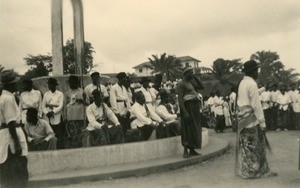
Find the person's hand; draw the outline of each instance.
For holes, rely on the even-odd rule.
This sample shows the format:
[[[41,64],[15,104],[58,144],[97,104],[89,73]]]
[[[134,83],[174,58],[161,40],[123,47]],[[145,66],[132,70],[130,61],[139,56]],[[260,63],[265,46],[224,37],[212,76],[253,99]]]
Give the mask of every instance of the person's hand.
[[[267,132],[267,128],[265,127],[263,128],[261,128],[263,134],[265,134]]]
[[[84,100],[82,99],[76,99],[76,103],[77,102],[81,104],[85,104]]]
[[[15,145],[15,155],[20,156],[22,155],[22,149],[19,142],[16,142]]]
[[[165,125],[166,124],[162,121],[163,122],[159,122],[159,126],[160,126],[164,127]]]
[[[54,117],[54,112],[52,111],[49,112],[45,115],[49,118]]]
[[[108,129],[108,125],[106,123],[100,128],[104,130]]]
[[[86,93],[83,93],[82,96],[85,101],[87,97]]]
[[[129,110],[126,115],[127,118],[130,118],[131,114]]]

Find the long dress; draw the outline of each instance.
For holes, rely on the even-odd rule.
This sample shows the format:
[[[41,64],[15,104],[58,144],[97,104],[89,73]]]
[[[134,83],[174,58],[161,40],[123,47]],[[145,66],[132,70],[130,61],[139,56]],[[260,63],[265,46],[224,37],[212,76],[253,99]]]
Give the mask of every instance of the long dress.
[[[179,102],[183,102],[186,110],[190,117],[190,119],[188,119],[184,118],[183,113],[179,114],[181,115],[181,141],[183,146],[189,148],[201,149],[202,143],[202,135],[201,116],[200,111],[201,103],[195,88],[197,88],[191,82],[183,80],[183,81],[178,84],[177,93],[178,91],[178,98]],[[179,112],[183,112],[182,108]]]

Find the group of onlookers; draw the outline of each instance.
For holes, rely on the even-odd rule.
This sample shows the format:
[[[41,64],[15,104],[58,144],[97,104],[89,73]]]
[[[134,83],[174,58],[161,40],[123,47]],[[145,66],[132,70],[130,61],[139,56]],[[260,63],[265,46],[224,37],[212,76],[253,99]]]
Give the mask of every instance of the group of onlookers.
[[[50,77],[47,81],[49,90],[42,95],[40,91],[33,89],[33,84],[32,80],[28,79],[23,80],[23,90],[18,100],[18,104],[20,113],[19,118],[20,124],[24,125],[24,129],[27,135],[29,150],[45,150],[83,147],[84,139],[89,139],[90,146],[97,146],[154,139],[180,135],[180,124],[178,118],[178,105],[176,108],[175,102],[168,90],[162,89],[158,91],[153,87],[150,86],[150,80],[143,77],[138,87],[133,88],[129,78],[124,72],[120,72],[117,76],[118,82],[108,88],[100,83],[101,77],[100,72],[95,72],[91,74],[92,82],[83,88],[85,89],[80,88],[80,80],[78,76],[70,75],[68,79],[69,89],[67,92],[63,93],[57,89],[58,82],[54,77]]]
[[[267,129],[280,131],[281,130],[287,131],[288,130],[300,130],[300,96],[299,89],[296,83],[291,83],[288,88],[283,82],[279,84],[273,83],[263,87],[259,87],[259,99],[261,102],[266,122]],[[236,130],[236,125],[237,121],[236,116],[237,112],[236,103],[236,91],[235,87],[231,87],[231,93],[227,96],[222,96],[219,91],[211,92],[209,98],[204,98],[204,105],[203,112],[207,117],[207,121],[209,121],[207,126],[215,128],[215,132],[223,132],[228,127],[232,127],[235,132]]]

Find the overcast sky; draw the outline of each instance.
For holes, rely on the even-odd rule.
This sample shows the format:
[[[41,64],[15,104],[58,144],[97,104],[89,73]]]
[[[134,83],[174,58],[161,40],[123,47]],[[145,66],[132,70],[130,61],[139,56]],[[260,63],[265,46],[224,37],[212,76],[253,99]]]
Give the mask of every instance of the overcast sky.
[[[231,59],[241,58],[243,62],[249,59],[252,54],[258,51],[269,50],[276,52],[280,55],[280,59],[287,68],[295,68],[300,74],[300,0],[294,0],[157,0],[83,0],[85,40],[91,43],[95,50],[94,59],[94,64],[100,64],[97,68],[100,72],[109,73],[122,71],[133,72],[132,67],[148,60],[151,55],[166,53],[171,55],[182,56],[189,55],[201,61],[200,66],[211,66],[213,61],[218,58]],[[20,73],[26,72],[28,68],[23,59],[28,54],[34,55],[51,53],[51,0],[0,0],[0,47],[1,65],[7,68],[13,68]],[[70,0],[63,0],[64,42],[68,39],[73,38],[73,24],[72,9]]]

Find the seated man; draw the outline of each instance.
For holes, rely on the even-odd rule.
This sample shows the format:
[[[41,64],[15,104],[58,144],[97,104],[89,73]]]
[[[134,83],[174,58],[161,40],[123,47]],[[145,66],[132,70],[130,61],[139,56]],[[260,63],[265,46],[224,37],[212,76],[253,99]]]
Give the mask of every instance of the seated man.
[[[48,122],[42,119],[38,118],[38,110],[35,108],[29,108],[27,109],[26,118],[27,122],[25,124],[25,132],[27,133],[27,137],[29,144],[28,143],[29,149],[29,151],[34,151],[51,150],[55,150],[56,148],[57,139],[51,127]]]
[[[94,100],[94,102],[87,107],[86,112],[87,118],[89,122],[87,129],[88,130],[90,131],[91,141],[91,145],[94,146],[98,146],[102,145],[113,144],[124,143],[124,139],[123,132],[122,128],[117,118],[110,108],[104,103],[105,98],[103,94],[99,90],[95,89],[92,93]]]
[[[159,94],[161,101],[157,108],[156,109],[156,113],[164,120],[166,124],[165,128],[167,136],[168,137],[180,135],[180,124],[177,118],[179,118],[178,117],[173,108],[173,106],[170,102],[170,97],[168,93],[164,90],[159,93]]]
[[[131,119],[133,120],[131,123],[131,129],[133,130],[128,130],[126,134],[126,140],[134,141],[133,140],[127,133],[129,133],[133,131],[139,132],[139,130],[141,134],[141,138],[135,141],[144,140],[155,139],[155,137],[160,138],[161,138],[163,133],[157,129],[156,136],[153,135],[155,135],[155,131],[158,126],[162,127],[164,125],[163,121],[155,112],[148,108],[145,104],[145,99],[144,95],[142,91],[137,91],[139,92],[135,93],[135,98],[136,102],[134,104],[131,108]]]

